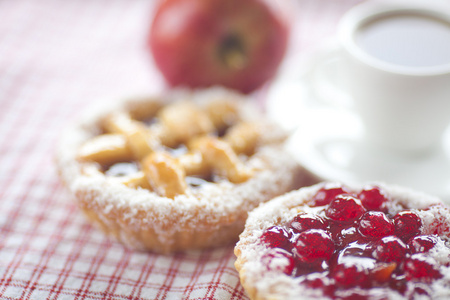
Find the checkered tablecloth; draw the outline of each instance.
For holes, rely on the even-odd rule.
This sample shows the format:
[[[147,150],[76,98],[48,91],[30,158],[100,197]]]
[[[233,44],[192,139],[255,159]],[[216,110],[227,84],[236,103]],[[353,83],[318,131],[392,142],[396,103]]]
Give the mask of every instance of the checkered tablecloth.
[[[63,129],[95,102],[106,102],[118,97],[157,92],[165,87],[145,47],[145,38],[155,0],[96,0],[88,1],[42,0],[0,0],[0,299],[247,299],[233,264],[235,259],[232,247],[206,251],[182,253],[167,256],[132,251],[109,239],[86,221],[59,180],[53,162],[55,146]],[[289,54],[308,52],[335,33],[335,25],[342,14],[359,0],[298,0],[298,9],[295,13],[294,36]]]

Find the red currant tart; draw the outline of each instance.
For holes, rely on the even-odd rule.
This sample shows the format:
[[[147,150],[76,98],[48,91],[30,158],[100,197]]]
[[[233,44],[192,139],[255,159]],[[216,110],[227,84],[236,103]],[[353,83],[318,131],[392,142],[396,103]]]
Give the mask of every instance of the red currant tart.
[[[450,209],[437,198],[400,187],[378,183],[359,187],[341,186],[335,183],[322,183],[285,194],[261,205],[250,213],[246,226],[235,249],[237,259],[235,265],[239,273],[241,281],[251,299],[446,299],[450,299]]]

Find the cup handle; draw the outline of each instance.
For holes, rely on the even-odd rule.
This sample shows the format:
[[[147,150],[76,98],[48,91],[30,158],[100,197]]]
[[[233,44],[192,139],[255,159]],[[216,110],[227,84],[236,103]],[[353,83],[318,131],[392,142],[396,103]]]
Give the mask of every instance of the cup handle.
[[[343,64],[343,50],[336,42],[326,47],[322,51],[318,53],[314,64],[310,70],[309,79],[310,81],[311,91],[316,99],[323,105],[337,107],[335,108],[349,109],[353,109],[353,102],[351,98],[345,90],[342,74]]]

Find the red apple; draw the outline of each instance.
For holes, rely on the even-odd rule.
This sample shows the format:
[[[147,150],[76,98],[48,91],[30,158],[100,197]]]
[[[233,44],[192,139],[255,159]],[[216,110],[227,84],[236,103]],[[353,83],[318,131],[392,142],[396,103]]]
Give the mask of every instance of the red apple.
[[[156,6],[156,11],[149,35],[148,42],[155,62],[168,83],[172,86],[205,87],[216,85],[220,85],[247,93],[256,89],[274,76],[285,54],[288,42],[289,27],[285,19],[263,0],[162,0]]]

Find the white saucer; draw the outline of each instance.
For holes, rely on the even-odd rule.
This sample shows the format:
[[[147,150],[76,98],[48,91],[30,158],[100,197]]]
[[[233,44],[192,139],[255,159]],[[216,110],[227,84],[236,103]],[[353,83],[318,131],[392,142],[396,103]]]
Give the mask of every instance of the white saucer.
[[[285,63],[280,76],[273,83],[268,90],[266,106],[268,115],[283,126],[293,132],[286,146],[288,150],[306,169],[323,180],[337,180],[347,183],[360,184],[369,181],[379,181],[406,186],[438,196],[443,200],[450,203],[450,128],[443,137],[442,147],[429,155],[421,157],[404,157],[371,149],[363,143],[364,130],[358,117],[344,105],[331,105],[329,99],[323,99],[324,95],[330,95],[332,91],[324,92],[323,87],[320,93],[315,89],[317,85],[316,78],[318,66],[324,68],[319,64],[324,52],[331,51],[327,48],[323,48],[321,52],[305,60],[301,58],[293,58]],[[345,96],[336,91],[337,100],[342,103],[348,100]],[[332,75],[333,69],[327,71]]]

